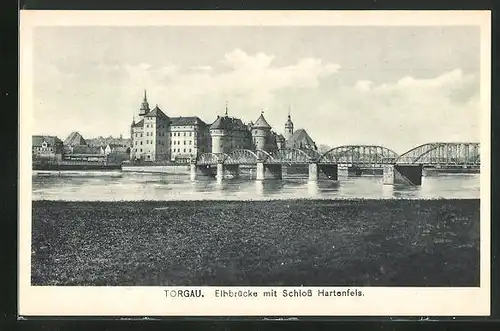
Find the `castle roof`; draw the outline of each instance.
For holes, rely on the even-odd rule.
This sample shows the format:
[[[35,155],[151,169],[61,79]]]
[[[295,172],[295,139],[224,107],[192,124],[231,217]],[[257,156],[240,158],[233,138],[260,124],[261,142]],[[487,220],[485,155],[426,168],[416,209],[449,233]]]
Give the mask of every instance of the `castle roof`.
[[[48,147],[54,146],[56,144],[61,144],[62,142],[58,137],[54,136],[53,136],[34,135],[33,137],[32,135],[32,146],[35,147],[41,147],[43,142],[45,141],[46,142]]]
[[[267,122],[264,117],[262,113],[261,114],[254,124],[253,127],[256,128],[271,128],[271,127]]]
[[[307,130],[301,129],[297,129],[292,135],[285,143],[287,148],[295,148],[299,147],[310,148],[315,148],[316,146],[315,142],[312,139],[306,131]]]
[[[168,116],[156,105],[154,109],[147,113],[144,117],[153,117],[164,118],[168,118]]]
[[[79,132],[72,132],[66,139],[64,142],[64,145],[68,145],[72,146],[79,145],[87,145],[86,141],[85,140],[81,135]]]
[[[192,116],[190,117],[171,117],[170,119],[172,127],[173,126],[187,126],[202,125],[206,125],[206,123],[198,117],[196,116]]]
[[[132,127],[143,127],[144,121],[142,118],[139,122],[135,123],[132,124]]]
[[[238,130],[248,130],[247,126],[243,123],[241,119],[226,116],[222,117],[218,116],[216,120],[210,125],[210,130],[217,129],[224,129],[229,130],[227,129]]]

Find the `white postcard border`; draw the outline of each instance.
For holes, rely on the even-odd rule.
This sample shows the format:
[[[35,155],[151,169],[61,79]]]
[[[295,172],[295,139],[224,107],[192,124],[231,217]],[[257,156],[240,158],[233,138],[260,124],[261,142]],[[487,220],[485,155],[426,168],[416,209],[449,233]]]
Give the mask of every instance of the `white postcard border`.
[[[373,316],[377,315],[404,316],[455,316],[490,315],[490,116],[491,78],[490,11],[484,11],[258,11],[122,11],[118,12],[108,11],[20,11],[20,116],[19,157],[20,165],[19,182],[20,186],[19,201],[19,314],[24,316],[41,315],[74,315],[197,316],[222,315],[291,316],[310,315],[353,316],[358,315]],[[205,291],[206,298],[168,298],[164,291],[173,287],[65,287],[31,286],[31,176],[31,155],[31,111],[33,107],[32,46],[32,31],[37,26],[124,26],[124,22],[136,26],[156,26],[179,25],[192,26],[217,25],[221,26],[248,25],[290,26],[295,25],[391,26],[474,25],[481,27],[481,216],[480,234],[481,286],[477,288],[444,288],[352,287],[363,291],[363,297],[265,298],[252,299],[238,298],[214,298],[211,294],[217,289],[229,289],[213,287],[193,287]],[[232,290],[252,289],[262,293],[266,287],[231,287]],[[317,287],[302,287],[296,289],[316,291]],[[284,288],[272,287],[279,291]]]

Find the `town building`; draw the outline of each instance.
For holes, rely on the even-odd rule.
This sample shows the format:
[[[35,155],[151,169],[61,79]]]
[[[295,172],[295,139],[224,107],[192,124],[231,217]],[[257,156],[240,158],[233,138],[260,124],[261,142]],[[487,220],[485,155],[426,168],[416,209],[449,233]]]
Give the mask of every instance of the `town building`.
[[[32,138],[32,154],[33,160],[43,159],[58,160],[60,161],[62,159],[63,149],[63,143],[57,136],[53,136],[33,135]]]
[[[285,147],[287,148],[308,149],[312,149],[317,150],[317,147],[315,143],[306,131],[305,129],[297,129],[292,135],[285,143]]]
[[[88,146],[98,147],[102,147],[104,148],[109,145],[125,147],[131,147],[131,139],[129,138],[123,138],[121,134],[120,136],[116,138],[112,136],[104,137],[100,136],[96,138],[89,138],[85,139],[86,142]]]
[[[139,114],[140,120],[136,123],[134,118],[131,127],[131,132],[132,144],[130,154],[130,160],[189,162],[190,159],[195,158],[200,154],[211,151],[209,128],[208,125],[198,117],[169,117],[156,105],[154,109],[150,110],[145,90],[143,101],[139,110]]]

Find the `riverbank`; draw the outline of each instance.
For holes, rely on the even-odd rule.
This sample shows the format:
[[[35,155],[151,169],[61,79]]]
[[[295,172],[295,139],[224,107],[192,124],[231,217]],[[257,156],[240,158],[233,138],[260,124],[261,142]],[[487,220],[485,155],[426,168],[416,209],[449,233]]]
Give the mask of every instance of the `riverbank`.
[[[33,201],[32,250],[32,285],[172,285],[333,285],[412,286],[479,286],[479,200],[470,200],[340,200],[220,201],[119,202],[85,202]]]

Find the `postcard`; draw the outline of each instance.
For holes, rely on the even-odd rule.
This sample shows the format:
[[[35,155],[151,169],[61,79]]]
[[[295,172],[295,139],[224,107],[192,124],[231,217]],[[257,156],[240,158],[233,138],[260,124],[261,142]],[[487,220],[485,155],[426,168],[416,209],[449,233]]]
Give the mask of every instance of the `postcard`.
[[[19,315],[24,316],[484,316],[490,315],[490,11],[36,11],[22,10],[20,16]]]

